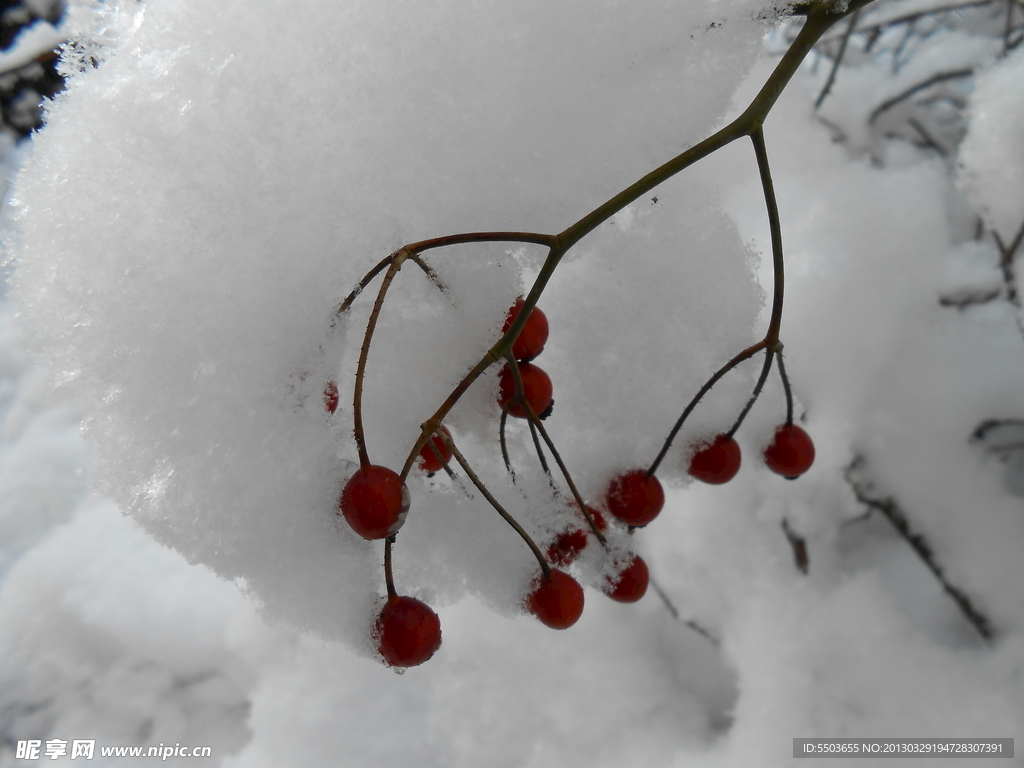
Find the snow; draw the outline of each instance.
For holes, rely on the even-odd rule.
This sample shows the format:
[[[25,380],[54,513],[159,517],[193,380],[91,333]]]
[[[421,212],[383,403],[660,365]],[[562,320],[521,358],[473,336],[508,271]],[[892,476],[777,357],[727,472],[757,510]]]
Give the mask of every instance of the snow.
[[[31,63],[39,56],[47,53],[61,46],[66,40],[63,33],[47,21],[37,20],[22,31],[8,49],[0,52],[0,74],[12,71]]]
[[[406,242],[463,230],[558,230],[739,111],[778,60],[760,52],[772,3],[456,3],[308,4],[153,2],[73,3],[62,30],[83,44],[66,55],[69,89],[47,108],[47,127],[33,138],[2,223],[12,294],[0,304],[0,763],[12,766],[20,739],[97,739],[99,744],[211,744],[214,765],[695,766],[789,765],[794,736],[1024,737],[1023,528],[1013,471],[970,436],[984,419],[1019,419],[1024,358],[1011,304],[1001,299],[955,311],[937,300],[964,287],[1001,285],[992,239],[969,240],[959,211],[975,206],[1008,239],[1013,178],[1020,53],[994,62],[994,41],[963,32],[940,35],[890,79],[868,59],[842,70],[819,123],[810,112],[828,68],[801,70],[764,126],[788,258],[783,351],[801,423],[817,444],[816,465],[794,483],[771,475],[758,458],[786,411],[776,371],[737,436],[745,458],[737,478],[716,488],[685,476],[686,447],[731,425],[761,366],[752,360],[723,379],[695,410],[658,472],[669,497],[661,517],[633,535],[613,527],[608,555],[591,547],[573,571],[589,587],[580,624],[556,633],[523,614],[519,603],[538,565],[523,543],[474,490],[414,470],[408,481],[414,505],[394,547],[396,585],[440,612],[444,643],[429,663],[397,675],[376,659],[369,630],[383,586],[381,543],[359,540],[334,512],[340,487],[359,461],[352,436],[353,375],[376,284],[332,327],[333,310],[370,267]],[[753,154],[744,139],[621,210],[569,253],[541,299],[552,333],[539,363],[554,379],[555,409],[546,424],[587,500],[599,500],[610,474],[650,463],[679,412],[713,371],[765,332],[771,276],[767,219]],[[371,347],[363,411],[373,462],[400,467],[425,420],[499,335],[506,311],[539,271],[542,248],[502,243],[426,252],[444,292],[407,262],[393,284]],[[475,471],[543,546],[565,527],[568,496],[551,492],[523,423],[509,424],[513,485],[497,450],[497,368],[478,380],[445,421]],[[947,157],[865,128],[871,107],[939,68],[982,61],[989,69],[975,80],[958,188]],[[952,582],[994,623],[996,641],[985,643],[928,569],[876,511],[866,520],[847,477],[856,458],[868,493],[896,501]],[[671,608],[653,590],[637,605],[614,604],[595,589],[630,548],[642,553]],[[801,574],[782,526],[806,540],[810,571]],[[338,381],[342,401],[332,417],[321,403],[327,380]]]
[[[988,225],[1000,234],[1005,242],[1010,242],[1024,223],[1024,145],[1021,139],[1021,125],[1024,120],[1024,94],[1021,87],[1024,82],[1024,51],[1018,50],[1011,55],[995,63],[979,76],[970,103],[970,128],[959,156],[962,169],[962,184],[973,203],[982,211]]]

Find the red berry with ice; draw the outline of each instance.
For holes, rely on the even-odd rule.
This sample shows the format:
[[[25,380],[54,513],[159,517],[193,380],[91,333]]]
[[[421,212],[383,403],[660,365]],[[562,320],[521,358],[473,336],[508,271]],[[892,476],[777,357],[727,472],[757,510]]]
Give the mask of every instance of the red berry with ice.
[[[453,454],[447,443],[438,435],[434,433],[420,451],[418,465],[421,470],[430,473],[438,472],[449,462]],[[450,440],[451,434],[443,424],[440,429]]]
[[[739,444],[732,438],[721,433],[709,443],[703,444],[692,456],[689,467],[689,474],[697,479],[709,484],[723,484],[729,481],[738,473],[741,462],[741,454]]]
[[[535,307],[531,312],[514,344],[512,351],[514,357],[518,360],[531,360],[540,354],[543,350],[549,334],[549,328],[546,316],[540,309]],[[521,296],[515,302],[509,311],[502,329],[503,334],[507,332],[524,306],[524,301]]]
[[[646,593],[649,582],[649,570],[644,560],[639,556],[634,556],[631,562],[613,578],[608,579],[602,589],[609,597],[619,602],[630,603],[639,601]]]
[[[518,364],[523,386],[524,398],[537,416],[544,414],[553,403],[553,385],[547,374],[540,368],[530,363],[524,362]],[[509,415],[519,418],[527,418],[527,413],[524,407],[518,403],[513,402],[515,395],[515,380],[512,370],[506,365],[500,375],[498,404],[503,408],[507,407]]]
[[[578,513],[579,519],[568,529],[562,532],[547,549],[547,560],[557,565],[566,566],[572,563],[584,550],[592,538],[592,530],[583,515]],[[601,513],[588,505],[587,510],[591,516],[597,529],[603,533],[607,527],[607,523]]]
[[[813,442],[805,430],[794,424],[787,424],[777,428],[771,444],[765,449],[764,456],[766,464],[771,471],[786,478],[793,479],[805,473],[812,466],[815,456],[815,450]]]
[[[438,615],[428,606],[415,598],[404,596],[391,596],[378,616],[375,629],[378,640],[378,650],[387,665],[397,667],[410,667],[419,665],[430,659],[441,645],[441,627]]]
[[[638,527],[647,525],[659,514],[664,504],[664,493],[661,485],[656,476],[648,474],[645,470],[638,469],[616,476],[611,482],[606,493],[606,504],[610,513],[629,526]]]
[[[540,573],[533,582],[531,591],[524,601],[524,607],[544,624],[552,629],[566,629],[576,623],[582,614],[584,605],[584,590],[577,581],[567,574],[557,569],[551,569],[549,579]]]
[[[395,533],[404,523],[410,504],[410,497],[407,487],[398,474],[385,466],[370,465],[356,471],[346,484],[339,501],[339,510],[356,533],[368,540],[383,539]]]

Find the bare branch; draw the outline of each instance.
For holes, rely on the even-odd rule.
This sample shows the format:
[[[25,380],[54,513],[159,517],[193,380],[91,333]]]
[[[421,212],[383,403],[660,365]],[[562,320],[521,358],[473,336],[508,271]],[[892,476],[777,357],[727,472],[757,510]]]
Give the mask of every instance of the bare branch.
[[[835,58],[827,80],[815,103],[815,111],[819,108],[825,99],[829,94],[833,85],[839,68],[844,57],[847,46],[860,14],[860,8],[850,16],[846,30],[841,39],[839,50]]]
[[[887,519],[939,582],[944,590],[958,606],[965,617],[983,639],[990,641],[994,640],[995,633],[988,618],[976,608],[970,598],[961,590],[950,583],[938,563],[933,551],[923,535],[913,531],[905,513],[892,497],[875,498],[869,495],[872,485],[861,476],[866,462],[863,456],[857,456],[846,469],[845,477],[859,502],[874,510],[878,510]]]
[[[443,432],[437,432],[438,436],[447,444],[453,455],[463,470],[480,492],[491,505],[516,532],[523,540],[531,550],[538,561],[546,579],[550,579],[550,568],[536,543],[515,519],[506,511],[472,469],[468,462],[455,444],[453,439]]]
[[[917,93],[941,82],[953,79],[958,79],[973,76],[974,69],[963,69],[954,71],[936,74],[922,82],[918,83],[895,96],[883,102],[873,110],[868,120],[869,124],[873,124],[883,113]]]

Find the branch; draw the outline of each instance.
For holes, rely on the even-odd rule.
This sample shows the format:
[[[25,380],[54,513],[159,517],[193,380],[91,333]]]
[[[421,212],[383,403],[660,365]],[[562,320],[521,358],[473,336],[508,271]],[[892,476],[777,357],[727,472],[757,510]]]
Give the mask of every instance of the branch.
[[[491,505],[519,535],[531,550],[537,559],[546,579],[550,579],[550,568],[536,543],[522,527],[502,506],[490,492],[485,485],[474,472],[468,462],[458,449],[453,440],[446,433],[438,432],[438,436],[447,444],[454,457],[480,492]]]
[[[657,469],[669,450],[673,441],[686,419],[703,397],[719,379],[742,362],[750,358],[767,346],[767,342],[762,341],[744,350],[733,358],[715,373],[701,388],[688,404],[670,431],[661,450],[647,471],[647,475],[654,475]]]
[[[653,577],[649,577],[649,585],[659,597],[672,617],[700,635],[710,642],[716,649],[720,644],[720,640],[699,624],[692,620],[686,620],[682,619],[678,610],[658,582]]]
[[[882,5],[877,6],[874,14],[865,14],[864,24],[853,31],[857,33],[865,33],[880,32],[884,27],[897,26],[901,24],[915,21],[925,16],[993,4],[994,0],[974,0],[965,2],[944,3],[931,8],[926,8],[904,13],[899,4]],[[835,34],[823,38],[822,42],[829,42],[835,39]],[[888,12],[889,16],[884,15]]]
[[[997,232],[993,231],[993,237],[997,246],[1001,252],[999,265],[1006,288],[1007,299],[1014,309],[1016,321],[1020,332],[1024,337],[1024,314],[1017,286],[1014,261],[1016,253],[1024,237],[1024,221],[1009,246],[1005,245]]]
[[[786,403],[786,419],[785,426],[790,426],[793,422],[793,398],[789,379],[786,373],[784,363],[781,344],[777,350],[778,354],[778,367],[783,386]]]
[[[388,290],[403,263],[411,254],[408,250],[403,249],[392,255],[390,265],[381,285],[367,324],[358,362],[353,397],[353,431],[359,455],[361,468],[366,469],[371,464],[366,447],[361,407],[362,393],[369,350],[374,330]]]
[[[392,547],[396,537],[393,533],[392,535],[386,538],[385,542],[384,559],[384,564],[386,587],[389,598],[396,598],[398,595],[394,583],[392,565]]]
[[[759,396],[770,372],[775,352],[774,348],[768,347],[766,353],[765,360],[762,369],[751,396],[734,423],[731,429],[725,434],[726,438],[732,438],[739,429],[747,415]]]
[[[845,32],[842,37],[839,50],[835,58],[827,80],[815,103],[815,111],[819,108],[825,99],[829,94],[844,56],[849,40],[853,32],[860,14],[860,8],[850,16],[849,23]]]
[[[878,510],[893,526],[904,540],[933,574],[947,594],[952,598],[966,618],[984,640],[992,642],[995,633],[988,618],[977,609],[967,595],[948,581],[930,546],[922,535],[914,532],[905,514],[892,497],[876,498],[869,495],[871,484],[857,477],[864,467],[866,459],[859,454],[846,469],[844,475],[859,502],[874,510]]]
[[[494,241],[518,241],[548,246],[549,252],[519,313],[508,330],[465,376],[433,415],[421,425],[421,434],[408,456],[400,477],[406,478],[419,451],[436,428],[476,379],[507,354],[558,265],[568,249],[620,210],[684,169],[742,136],[749,135],[754,139],[756,153],[759,141],[763,150],[763,140],[754,137],[783,90],[820,37],[837,21],[869,4],[873,0],[849,0],[844,10],[834,10],[831,3],[813,1],[801,6],[808,13],[803,27],[759,92],[740,116],[731,123],[648,174],[607,201],[557,235],[514,232],[471,233],[441,237],[410,244],[406,249],[413,253],[459,243]],[[781,269],[781,239],[773,225],[773,249],[777,260],[776,267]],[[773,309],[773,321],[768,334],[776,333],[771,343],[777,341],[779,315]],[[758,158],[763,180],[768,179],[766,158]],[[781,314],[781,296],[777,296],[776,309]],[[769,203],[770,219],[774,202],[773,196]]]
[[[874,109],[868,119],[868,124],[873,124],[880,115],[897,104],[909,98],[920,91],[946,80],[963,78],[972,76],[974,72],[972,68],[942,73],[939,73],[917,84],[884,102]]]

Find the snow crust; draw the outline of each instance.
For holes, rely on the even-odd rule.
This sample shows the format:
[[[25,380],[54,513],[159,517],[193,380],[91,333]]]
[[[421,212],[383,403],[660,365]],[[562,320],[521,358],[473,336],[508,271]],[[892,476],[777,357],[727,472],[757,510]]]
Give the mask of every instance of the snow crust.
[[[1004,241],[1010,242],[1024,223],[1024,140],[1024,51],[1018,50],[994,64],[978,77],[970,104],[970,127],[959,154],[962,185],[974,204],[983,212],[987,224],[1001,234]]]
[[[96,452],[98,483],[160,541],[229,578],[243,578],[270,618],[283,617],[328,637],[363,643],[374,595],[381,587],[377,550],[337,523],[336,499],[356,457],[350,422],[353,373],[372,292],[332,329],[332,311],[370,266],[406,241],[458,231],[499,229],[555,231],[709,129],[757,53],[762,28],[751,1],[714,6],[526,3],[440,6],[425,14],[409,4],[306,4],[268,27],[269,6],[230,3],[212,11],[181,1],[125,7],[113,22],[101,65],[80,72],[49,111],[13,203],[17,298],[29,319],[34,342],[56,375],[91,404],[86,433]],[[650,213],[648,200],[586,240],[575,280],[571,269],[546,302],[556,326],[576,328],[551,345],[560,438],[589,498],[600,496],[611,470],[646,461],[706,369],[749,342],[761,295],[749,269],[750,255],[707,191],[681,180]],[[383,314],[370,358],[365,418],[373,462],[400,467],[425,419],[492,343],[537,254],[515,255],[504,247],[462,247],[428,257],[448,290],[442,295],[420,274],[402,273]],[[456,491],[431,491],[419,476],[411,482],[414,504],[396,568],[402,582],[445,604],[471,591],[506,613],[515,613],[535,563],[502,521]],[[493,371],[469,393],[449,422],[484,477],[540,538],[550,536],[557,504],[536,470],[524,500],[511,486],[499,462]],[[329,420],[319,395],[330,378],[340,382],[344,407]],[[646,372],[645,395],[664,409],[629,408],[639,370]],[[517,462],[523,463],[526,436],[519,429]]]
[[[590,587],[581,623],[559,634],[522,615],[519,603],[536,561],[492,509],[443,477],[411,476],[413,507],[395,546],[395,581],[440,611],[445,642],[430,663],[398,676],[375,660],[368,632],[383,585],[380,544],[358,540],[334,514],[340,485],[355,466],[350,392],[373,286],[332,330],[332,310],[371,266],[405,242],[467,229],[559,229],[743,108],[777,60],[760,54],[766,2],[430,4],[221,2],[73,3],[63,29],[81,44],[64,58],[74,77],[35,138],[2,225],[14,285],[0,310],[0,763],[11,766],[18,739],[95,738],[106,744],[209,743],[214,765],[643,766],[789,766],[794,736],[1024,736],[1023,557],[1019,466],[970,436],[985,419],[1020,419],[1024,358],[1012,306],[1002,299],[952,310],[937,299],[956,290],[1003,288],[992,239],[967,236],[954,211],[968,208],[942,156],[862,128],[870,109],[940,64],[924,56],[887,84],[866,69],[844,69],[819,119],[809,110],[828,72],[803,68],[764,126],[788,255],[783,341],[799,419],[817,444],[816,465],[795,483],[769,474],[758,459],[786,407],[776,372],[738,435],[744,463],[735,481],[717,488],[687,481],[686,446],[729,426],[749,395],[758,363],[735,370],[701,403],[659,472],[669,495],[663,515],[633,536],[616,529],[610,558],[588,552],[574,573],[596,585],[629,547],[642,553],[672,610],[652,591],[638,605],[616,605]],[[771,277],[765,203],[747,142],[729,147],[625,209],[570,252],[541,300],[553,333],[539,363],[554,379],[556,407],[547,424],[588,500],[599,498],[610,473],[647,464],[682,407],[713,370],[764,332]],[[426,256],[448,290],[443,294],[413,264],[402,268],[381,318],[369,361],[365,413],[369,451],[376,462],[400,465],[424,420],[498,336],[506,309],[539,270],[540,250],[518,245],[458,247]],[[495,495],[544,543],[566,524],[565,498],[553,496],[521,424],[509,429],[517,486],[510,485],[497,449],[496,371],[477,382],[446,423]],[[964,190],[994,228],[1022,196],[1013,186],[1019,52],[979,77],[962,152]],[[956,585],[994,622],[997,640],[986,644],[892,527],[855,498],[851,477],[873,498],[895,500]],[[992,56],[992,42],[950,33],[949,67]],[[810,570],[798,571],[782,522],[806,541]],[[332,417],[321,404],[325,381],[339,381],[342,405]]]

